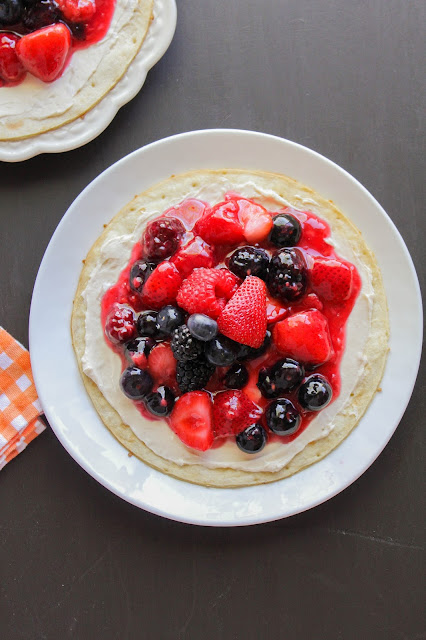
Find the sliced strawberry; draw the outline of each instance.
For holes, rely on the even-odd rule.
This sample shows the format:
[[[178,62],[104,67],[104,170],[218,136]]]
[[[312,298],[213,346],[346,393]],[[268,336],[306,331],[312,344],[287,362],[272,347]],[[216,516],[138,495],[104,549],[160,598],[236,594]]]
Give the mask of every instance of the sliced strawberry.
[[[185,278],[196,268],[211,268],[214,264],[214,255],[211,247],[200,237],[196,236],[193,240],[183,247],[171,258],[171,262],[176,265],[176,266],[183,278]]]
[[[191,314],[196,313],[202,313],[216,319],[225,307],[226,303],[232,296],[240,281],[236,276],[226,269],[214,269],[198,268],[193,271],[183,283],[179,290],[177,297],[177,301],[180,306]]]
[[[251,347],[257,348],[261,346],[265,338],[267,326],[266,309],[266,285],[262,280],[254,276],[247,277],[227,304],[218,319],[218,323],[219,331],[224,335],[233,340]]]
[[[70,31],[66,25],[62,23],[58,23],[39,29],[20,38],[16,45],[16,51],[19,59],[25,68],[35,76],[45,82],[50,82],[54,80],[61,74],[68,56],[71,43],[71,36]]]
[[[163,306],[175,302],[177,294],[182,283],[182,279],[175,265],[168,261],[164,261],[158,265],[148,278],[143,287],[143,300],[146,305],[155,309],[159,309]]]
[[[332,259],[325,259],[317,258],[314,262],[313,266],[310,272],[310,280],[312,289],[324,300],[332,302],[341,302],[349,298],[352,290],[352,269],[345,263]]]
[[[301,298],[300,302],[297,302],[297,311],[307,310],[312,309],[316,309],[322,311],[324,305],[315,293],[311,293],[306,295]]]
[[[247,427],[257,422],[262,414],[262,410],[252,402],[244,392],[240,390],[230,390],[217,393],[214,400],[213,411],[214,430],[216,437],[225,437],[231,435],[236,435],[242,431]]]
[[[8,83],[18,83],[26,73],[26,70],[18,58],[16,51],[16,45],[19,40],[17,35],[10,33],[0,33],[0,77]]]
[[[281,320],[285,318],[288,314],[288,309],[282,306],[278,300],[267,295],[266,298],[266,307],[267,323],[272,324]]]
[[[183,394],[177,401],[170,417],[170,426],[183,443],[195,449],[203,451],[208,449],[212,446],[214,438],[213,427],[212,402],[208,393],[204,391],[194,391]]]
[[[192,230],[197,220],[201,218],[208,207],[207,204],[199,200],[190,198],[184,201],[175,207],[171,208],[164,213],[164,217],[174,217],[180,219],[184,224],[187,230]]]
[[[169,343],[164,342],[156,345],[151,351],[148,356],[148,367],[151,375],[157,384],[170,384],[175,382],[176,376],[176,371],[177,363],[172,351]]]
[[[273,339],[278,350],[286,356],[294,359],[304,364],[317,365],[326,362],[332,354],[332,348],[327,319],[320,311],[313,309],[314,310],[303,311],[292,315],[279,322],[274,326],[273,333]]]
[[[207,210],[203,216],[196,224],[194,228],[195,232],[205,240],[211,244],[216,245],[227,245],[238,244],[244,240],[244,236],[243,227],[238,216],[238,204],[234,201],[226,201],[218,204]]]
[[[238,199],[238,217],[243,227],[245,239],[252,244],[260,242],[267,237],[273,225],[272,216],[265,208],[249,200],[243,199]]]
[[[96,5],[95,0],[55,0],[67,20],[74,23],[83,22],[88,22],[94,15],[96,11]]]

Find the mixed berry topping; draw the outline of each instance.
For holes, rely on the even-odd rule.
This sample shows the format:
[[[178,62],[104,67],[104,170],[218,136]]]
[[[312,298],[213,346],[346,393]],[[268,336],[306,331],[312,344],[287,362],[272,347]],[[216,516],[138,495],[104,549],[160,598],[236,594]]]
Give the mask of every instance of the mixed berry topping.
[[[354,266],[340,258],[327,240],[330,230],[325,222],[312,213],[288,208],[273,213],[253,201],[235,194],[227,194],[223,201],[211,207],[206,203],[192,199],[175,206],[148,224],[116,284],[107,291],[102,300],[102,319],[108,344],[122,359],[121,389],[135,404],[143,416],[152,420],[163,419],[186,446],[203,452],[230,439],[244,453],[252,455],[261,451],[268,442],[289,443],[301,433],[317,413],[337,397],[340,390],[339,365],[344,351],[346,323],[360,289],[360,278]]]
[[[47,83],[55,80],[61,76],[75,50],[87,47],[103,38],[107,31],[111,21],[115,5],[115,0],[0,0],[0,86],[13,86],[22,82],[28,73]]]

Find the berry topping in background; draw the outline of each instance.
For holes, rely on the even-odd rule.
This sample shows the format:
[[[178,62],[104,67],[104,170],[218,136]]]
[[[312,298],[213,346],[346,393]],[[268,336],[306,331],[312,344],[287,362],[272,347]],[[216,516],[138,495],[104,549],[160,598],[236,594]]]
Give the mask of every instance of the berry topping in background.
[[[140,368],[145,368],[147,365],[147,360],[148,356],[155,344],[155,342],[152,338],[146,337],[138,337],[125,344],[125,353],[124,354],[127,360]]]
[[[236,250],[230,257],[228,267],[230,271],[240,278],[243,279],[251,275],[266,280],[267,277],[270,258],[267,252],[260,248],[249,246],[244,246]]]
[[[185,316],[184,312],[180,308],[170,305],[166,305],[158,311],[157,318],[157,324],[159,328],[161,333],[165,335],[171,335],[175,329],[184,323]]]
[[[277,362],[273,365],[267,368],[263,368],[259,371],[259,375],[257,385],[263,396],[267,398],[274,398],[279,396],[286,392],[290,391],[300,384],[304,376],[304,369],[297,361],[286,358]]]
[[[301,251],[297,249],[282,249],[275,254],[270,263],[267,282],[269,290],[273,296],[285,301],[293,301],[300,297],[305,293],[307,281],[306,268],[305,260]]]
[[[236,363],[227,371],[224,380],[224,384],[227,388],[232,389],[241,389],[247,385],[249,379],[249,375],[247,370],[245,366],[239,363]]]
[[[96,5],[95,0],[56,0],[56,2],[66,19],[73,23],[89,21],[94,15],[96,11]]]
[[[35,31],[20,38],[16,45],[16,50],[18,58],[25,68],[35,76],[45,82],[50,82],[56,79],[61,73],[65,64],[71,44],[71,35],[70,31],[66,25],[62,23],[56,23]]]
[[[298,396],[298,401],[303,408],[309,411],[318,411],[326,407],[330,402],[332,398],[332,390],[330,385],[326,378],[319,374],[314,374],[305,379],[305,380],[299,389]]]
[[[232,365],[237,358],[239,345],[225,336],[219,334],[212,340],[206,343],[205,351],[205,355],[208,361],[216,366],[224,367]]]
[[[184,444],[198,450],[205,451],[211,447],[214,439],[213,426],[212,404],[209,393],[203,391],[194,391],[183,394],[177,401],[170,417],[170,425],[172,429]]]
[[[131,366],[123,371],[120,381],[120,385],[123,392],[127,397],[133,400],[141,400],[147,396],[151,392],[153,385],[153,381],[151,375],[146,371],[135,366]]]
[[[302,231],[301,223],[291,214],[281,213],[273,217],[273,224],[269,239],[272,244],[279,248],[295,246],[299,242]]]
[[[300,428],[301,422],[301,416],[299,412],[295,407],[291,401],[285,398],[280,398],[273,401],[267,406],[265,414],[267,427],[275,434],[281,436],[286,436],[294,434]]]
[[[218,330],[218,326],[216,321],[208,316],[199,313],[195,313],[188,318],[187,325],[190,332],[195,338],[204,342],[209,341],[216,337]]]
[[[174,330],[171,342],[171,348],[175,358],[181,361],[187,361],[196,359],[203,355],[204,349],[204,343],[194,338],[189,329],[186,325],[183,325]]]
[[[60,21],[64,22],[64,17],[59,9],[57,2],[54,0],[42,0],[38,3],[37,0],[30,4],[28,3],[23,14],[22,21],[25,28],[31,32],[56,23]]]
[[[238,215],[239,209],[238,204],[234,201],[228,201],[230,202],[220,203],[210,209],[207,209],[202,218],[195,224],[194,231],[206,241],[214,246],[238,244],[244,240],[244,231]]]
[[[236,435],[259,420],[262,410],[250,400],[244,392],[240,390],[230,390],[217,393],[214,399],[213,412],[214,429],[216,437],[223,437],[231,435]]]
[[[179,389],[184,393],[204,388],[209,381],[215,370],[215,366],[208,362],[203,358],[198,358],[198,359],[187,361],[178,361],[176,373],[176,378]]]
[[[175,401],[175,397],[171,389],[166,386],[159,386],[156,391],[148,395],[148,396],[145,400],[145,405],[149,412],[158,417],[165,417],[171,414]]]
[[[151,375],[156,381],[157,383],[164,384],[173,385],[176,379],[176,371],[177,363],[172,351],[169,343],[159,343],[151,350],[148,356],[148,368]]]
[[[22,0],[0,0],[0,25],[9,26],[14,24],[20,22],[24,7]]]
[[[111,310],[106,320],[105,331],[107,336],[112,343],[119,344],[128,342],[137,336],[137,333],[134,310],[129,307],[116,305]]]
[[[212,318],[216,319],[225,307],[226,303],[230,299],[241,281],[236,276],[226,269],[214,269],[198,268],[193,271],[183,283],[179,290],[177,297],[177,301],[180,306],[191,314],[200,313],[207,315]]]
[[[236,442],[238,446],[243,452],[252,454],[260,452],[264,447],[267,441],[267,435],[265,429],[260,424],[256,423],[251,425],[237,435]]]
[[[173,256],[171,260],[175,265],[183,278],[185,278],[196,268],[210,268],[214,266],[214,253],[210,246],[201,238],[197,236],[185,246],[179,249]]]
[[[18,36],[11,33],[0,33],[0,78],[9,83],[17,83],[26,75],[26,70],[18,58],[16,51],[16,44],[19,40]]]
[[[346,300],[350,297],[352,289],[352,270],[348,265],[333,259],[326,259],[316,258],[310,272],[310,283],[312,288],[317,295],[324,300],[334,302],[341,302]]]
[[[157,321],[158,312],[152,310],[143,311],[138,317],[137,322],[137,331],[140,336],[149,336],[155,338],[159,337],[160,331]]]
[[[273,339],[278,350],[285,355],[298,361],[306,365],[318,365],[328,361],[333,352],[327,319],[320,311],[314,309],[294,314],[277,323],[274,327],[273,332]]]
[[[266,331],[265,337],[263,342],[261,346],[257,349],[250,347],[246,345],[240,345],[238,353],[237,359],[241,361],[246,361],[253,360],[263,355],[271,345],[271,331]]]
[[[142,237],[142,248],[144,257],[147,261],[156,262],[160,262],[171,256],[177,251],[181,239],[185,232],[182,222],[176,218],[162,218],[149,222]]]
[[[168,261],[164,261],[158,265],[154,271],[148,277],[143,288],[143,296],[146,304],[156,309],[158,309],[165,305],[175,302],[180,287],[182,283],[182,279],[175,265]]]
[[[140,260],[133,264],[130,270],[129,279],[129,286],[135,293],[142,294],[143,288],[146,281],[151,274],[154,270],[156,266],[154,263],[150,263]]]
[[[254,276],[248,276],[237,290],[225,307],[218,319],[218,327],[220,332],[233,340],[254,348],[260,347],[264,340],[267,328],[266,311],[266,285],[262,280]]]
[[[164,214],[165,217],[175,217],[182,221],[187,230],[192,230],[195,224],[203,215],[208,206],[207,204],[194,198],[190,198],[185,200],[178,205],[167,210]]]
[[[238,207],[238,217],[243,227],[244,236],[247,241],[254,244],[266,239],[273,225],[271,214],[263,207],[249,200],[244,199],[240,199],[237,201]]]

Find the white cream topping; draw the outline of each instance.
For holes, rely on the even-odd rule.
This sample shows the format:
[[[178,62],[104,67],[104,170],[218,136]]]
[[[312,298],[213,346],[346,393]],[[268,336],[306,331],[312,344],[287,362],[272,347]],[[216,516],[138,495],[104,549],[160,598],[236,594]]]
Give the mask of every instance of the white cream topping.
[[[71,108],[78,93],[87,83],[114,42],[120,37],[120,33],[124,25],[128,23],[137,5],[137,0],[117,0],[111,24],[104,38],[85,49],[74,52],[71,59],[62,76],[52,83],[45,83],[29,73],[22,83],[14,87],[6,87],[0,90],[0,118],[6,118],[11,115],[15,118],[20,116],[25,117],[30,116],[34,120],[43,120],[49,117],[61,115],[65,113]]]
[[[141,215],[139,224],[132,234],[114,237],[112,231],[103,246],[101,258],[93,271],[83,295],[87,305],[86,320],[86,345],[83,361],[84,372],[95,382],[104,396],[139,439],[158,455],[179,465],[201,464],[211,468],[228,468],[254,472],[263,471],[274,472],[280,470],[310,443],[325,437],[333,430],[335,417],[344,409],[349,409],[351,393],[362,375],[365,366],[364,347],[369,331],[373,296],[372,273],[344,239],[332,240],[338,255],[354,264],[362,278],[362,288],[347,324],[346,349],[341,362],[341,392],[337,399],[319,414],[297,438],[288,444],[277,442],[268,443],[259,454],[245,454],[231,441],[224,443],[221,447],[204,452],[197,452],[185,446],[164,421],[153,422],[143,418],[133,403],[121,392],[118,383],[121,373],[121,360],[108,346],[104,338],[100,318],[101,299],[106,290],[116,282],[121,271],[129,259],[132,248],[139,239],[147,220],[162,213],[148,207]],[[216,178],[207,186],[190,188],[180,199],[198,198],[211,204],[221,201],[225,193],[233,189],[225,175]],[[270,190],[264,191],[250,180],[238,186],[238,193],[245,197],[252,198],[274,212],[288,203],[279,195]],[[312,211],[321,215],[320,208],[313,199],[309,204]],[[296,196],[295,200],[306,205],[305,198]]]

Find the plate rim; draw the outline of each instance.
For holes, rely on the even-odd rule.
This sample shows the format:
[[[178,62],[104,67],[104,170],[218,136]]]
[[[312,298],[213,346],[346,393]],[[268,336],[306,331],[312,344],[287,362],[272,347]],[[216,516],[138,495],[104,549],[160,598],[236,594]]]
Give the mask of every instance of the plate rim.
[[[122,158],[106,169],[87,185],[64,214],[47,247],[37,275],[31,304],[29,333],[30,337],[30,352],[34,349],[37,330],[35,325],[36,303],[38,293],[55,239],[73,214],[74,208],[78,208],[81,199],[85,198],[90,189],[116,171],[118,166],[122,166],[136,157],[162,145],[173,144],[187,138],[222,135],[242,137],[253,136],[264,139],[270,139],[310,154],[333,169],[341,173],[366,195],[386,220],[403,251],[414,285],[413,291],[420,323],[420,332],[417,336],[417,360],[412,380],[394,426],[390,429],[384,444],[362,464],[358,472],[345,485],[330,491],[320,499],[316,499],[291,512],[272,516],[267,518],[245,517],[238,520],[211,520],[207,517],[189,517],[184,514],[173,515],[163,509],[144,504],[128,495],[124,495],[116,486],[77,456],[64,435],[55,425],[55,418],[47,408],[46,415],[56,435],[64,447],[85,471],[113,493],[134,505],[155,514],[180,522],[208,526],[240,526],[263,523],[291,516],[314,507],[330,499],[348,487],[362,475],[378,457],[394,433],[403,415],[410,400],[417,376],[421,355],[422,333],[422,305],[420,287],[412,258],[397,228],[378,202],[364,186],[344,169],[318,152],[298,143],[274,135],[242,129],[216,129],[212,128],[181,133],[155,141],[136,150]],[[203,491],[243,493],[254,487],[246,487],[235,489],[214,489],[195,485]],[[39,385],[37,363],[33,370],[36,386]],[[168,476],[166,477],[174,483],[185,485],[189,484]],[[284,479],[271,484],[281,485],[290,479]],[[301,476],[305,470],[291,477]],[[265,487],[272,485],[259,485]],[[155,472],[162,476],[161,472]],[[320,465],[321,461],[315,465]]]

